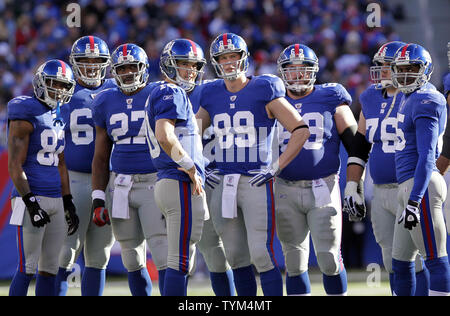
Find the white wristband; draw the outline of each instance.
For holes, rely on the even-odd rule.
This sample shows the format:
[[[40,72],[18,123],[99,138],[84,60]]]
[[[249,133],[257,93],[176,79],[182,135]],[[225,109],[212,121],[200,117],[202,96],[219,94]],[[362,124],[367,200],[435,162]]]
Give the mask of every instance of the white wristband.
[[[194,165],[194,163],[192,159],[187,155],[184,155],[180,160],[176,161],[175,162],[183,168],[187,170],[191,169]]]
[[[105,201],[105,192],[101,190],[94,190],[91,195],[93,201],[95,199],[100,199],[104,201]]]

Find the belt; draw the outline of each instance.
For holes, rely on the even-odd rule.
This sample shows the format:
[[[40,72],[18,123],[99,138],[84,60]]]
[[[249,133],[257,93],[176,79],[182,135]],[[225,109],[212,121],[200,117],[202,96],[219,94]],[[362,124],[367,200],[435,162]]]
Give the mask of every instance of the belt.
[[[300,180],[294,181],[286,180],[278,177],[277,176],[276,181],[279,181],[284,184],[290,186],[306,188],[311,188],[313,185],[313,181],[315,180]],[[332,174],[328,176],[323,178],[324,181],[327,182],[330,180],[334,180],[334,178],[338,175],[336,174]]]

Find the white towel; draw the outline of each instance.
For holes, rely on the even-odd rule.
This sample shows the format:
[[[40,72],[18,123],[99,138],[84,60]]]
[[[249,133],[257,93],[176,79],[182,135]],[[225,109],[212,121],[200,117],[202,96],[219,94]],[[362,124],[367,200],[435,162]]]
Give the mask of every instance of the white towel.
[[[14,207],[12,210],[12,214],[10,219],[10,223],[11,225],[15,225],[22,226],[26,207],[21,197],[17,197],[13,198],[12,203],[14,200]]]
[[[207,204],[207,200],[205,191],[202,192],[203,207],[205,211],[204,217],[204,221],[206,221],[210,219],[210,217],[209,208]]]
[[[231,219],[237,217],[237,191],[240,175],[241,174],[229,174],[224,176],[223,186],[222,199],[222,217]]]
[[[116,178],[114,182],[114,188],[112,210],[112,217],[114,218],[129,219],[129,215],[128,196],[132,186],[132,175],[117,174]]]
[[[331,196],[330,192],[326,183],[323,179],[316,179],[318,180],[313,180],[313,184],[312,189],[315,199],[315,206],[318,207],[322,207],[331,203]]]

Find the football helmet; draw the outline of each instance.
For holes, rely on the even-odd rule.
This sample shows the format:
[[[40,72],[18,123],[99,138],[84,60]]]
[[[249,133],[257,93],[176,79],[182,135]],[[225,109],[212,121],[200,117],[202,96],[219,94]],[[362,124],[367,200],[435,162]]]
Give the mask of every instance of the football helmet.
[[[74,76],[70,66],[63,61],[54,59],[46,62],[39,66],[33,79],[33,85],[34,93],[37,99],[43,102],[53,109],[57,108],[58,104],[61,105],[69,102],[74,92],[75,86],[76,84]]]
[[[410,93],[420,88],[430,80],[433,69],[433,65],[431,57],[428,51],[420,45],[410,43],[399,48],[395,54],[393,62],[391,64],[391,73],[393,85],[404,93]],[[400,72],[399,66],[409,66],[411,65],[418,65],[419,67],[417,72]]]
[[[248,58],[249,54],[247,45],[243,39],[243,38],[233,33],[225,33],[218,36],[212,43],[210,47],[210,52],[211,62],[218,77],[229,80],[233,80],[243,73],[247,72],[249,65]],[[224,71],[224,65],[227,65],[231,63],[219,64],[217,58],[223,54],[231,53],[233,52],[237,52],[241,54],[241,58],[237,61],[232,63],[236,63],[234,71],[228,72]]]
[[[370,66],[370,75],[371,79],[378,89],[385,88],[392,86],[392,80],[389,75],[389,77],[383,77],[383,74],[390,74],[390,65],[382,65],[386,63],[390,63],[394,60],[394,56],[398,49],[406,44],[406,43],[398,41],[393,41],[383,44],[374,56],[372,61],[375,66]]]
[[[110,62],[110,53],[107,44],[101,39],[95,36],[83,36],[74,42],[72,46],[71,52],[69,57],[69,61],[73,69],[75,77],[87,85],[96,87],[100,85],[106,74],[106,70]],[[79,61],[83,58],[101,58],[102,61],[98,63],[89,63]]]
[[[305,45],[299,44],[292,44],[283,50],[277,60],[277,67],[283,81],[287,89],[298,92],[304,91],[312,86],[315,82],[317,73],[319,70],[318,58],[312,49]],[[290,65],[297,65],[294,67],[286,67]]]
[[[111,72],[119,88],[125,92],[133,92],[146,85],[149,75],[148,71],[149,65],[147,54],[142,48],[134,44],[127,43],[119,46],[115,49],[111,56]],[[126,65],[136,65],[137,71],[132,73],[119,74],[117,69]]]
[[[206,60],[202,48],[196,43],[188,39],[175,39],[166,44],[162,52],[159,65],[162,73],[175,82],[187,92],[192,91],[196,85],[201,84],[204,72],[203,69],[206,64]],[[176,61],[186,61],[196,63],[196,69],[194,70],[190,68],[184,68],[178,65]],[[190,77],[186,79],[181,76],[179,70],[182,69],[187,70]]]

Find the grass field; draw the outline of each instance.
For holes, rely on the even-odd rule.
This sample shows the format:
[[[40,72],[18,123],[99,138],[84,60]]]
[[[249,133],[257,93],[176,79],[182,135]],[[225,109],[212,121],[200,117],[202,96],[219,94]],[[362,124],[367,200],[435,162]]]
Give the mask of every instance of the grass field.
[[[348,296],[390,296],[389,284],[386,272],[381,272],[378,279],[377,277],[374,282],[369,272],[363,271],[348,271],[348,278],[349,282],[348,287]],[[104,291],[104,296],[130,296],[127,280],[125,276],[107,276],[106,285]],[[214,294],[212,290],[208,279],[202,276],[195,276],[189,280],[188,296],[213,296]],[[326,295],[321,281],[322,277],[318,271],[311,271],[310,273],[312,296],[322,296]],[[10,281],[0,281],[0,296],[4,296],[8,295]],[[80,296],[80,287],[71,287],[68,292],[68,296]],[[158,282],[154,282],[152,295],[159,296]],[[33,280],[28,292],[30,296],[34,296],[34,282]],[[259,286],[258,295],[263,295]]]

